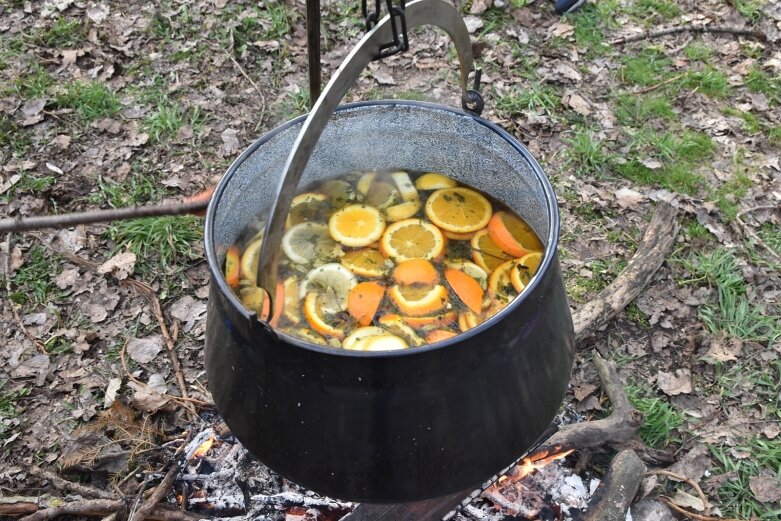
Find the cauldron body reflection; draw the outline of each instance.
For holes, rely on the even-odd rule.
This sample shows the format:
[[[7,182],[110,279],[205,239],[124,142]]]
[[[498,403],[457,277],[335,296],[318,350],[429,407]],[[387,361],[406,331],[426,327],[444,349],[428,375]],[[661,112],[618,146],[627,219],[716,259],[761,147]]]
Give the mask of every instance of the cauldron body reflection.
[[[543,264],[525,292],[500,313],[466,333],[435,345],[394,352],[353,352],[312,345],[272,330],[245,311],[220,274],[226,249],[267,210],[303,118],[293,120],[260,138],[234,162],[215,190],[206,218],[206,250],[212,277],[208,310],[206,361],[209,385],[218,409],[235,435],[256,457],[284,477],[326,495],[347,500],[382,503],[405,502],[450,494],[481,483],[524,453],[550,424],[563,398],[574,358],[574,335],[556,250],[559,222],[555,196],[539,165],[524,147],[502,129],[478,117],[443,106],[415,102],[383,101],[342,106],[332,117],[319,140],[304,173],[302,185],[355,170],[403,169],[441,172],[500,199],[530,224],[546,245]]]

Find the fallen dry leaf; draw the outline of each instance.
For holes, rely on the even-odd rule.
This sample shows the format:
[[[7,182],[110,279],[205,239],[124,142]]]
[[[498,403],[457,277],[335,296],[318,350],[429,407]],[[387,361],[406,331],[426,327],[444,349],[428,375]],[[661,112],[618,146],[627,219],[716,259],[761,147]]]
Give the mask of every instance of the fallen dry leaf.
[[[145,364],[152,361],[160,352],[164,347],[164,341],[162,335],[153,335],[145,338],[133,338],[128,341],[126,348],[128,356],[135,361],[141,364]]]
[[[484,12],[490,7],[493,2],[492,0],[474,0],[471,5],[469,13],[473,15],[478,15]]]
[[[104,400],[103,407],[106,409],[111,407],[121,386],[122,381],[121,378],[115,377],[110,380],[104,392]]]
[[[114,256],[97,268],[97,272],[101,274],[112,274],[117,280],[125,280],[133,272],[136,260],[136,256],[133,252],[125,251]]]
[[[224,157],[235,155],[235,153],[239,151],[240,145],[237,136],[238,132],[237,130],[228,128],[224,130],[221,134],[221,138],[223,142],[223,145],[221,149],[221,152]]]
[[[657,375],[657,384],[662,391],[666,394],[672,396],[691,393],[692,389],[691,374],[689,369],[677,369],[674,374],[660,371]]]
[[[741,352],[743,345],[743,341],[736,337],[728,337],[723,334],[712,337],[710,346],[708,350],[701,358],[708,363],[713,364],[717,363],[737,360]]]
[[[625,187],[613,192],[619,205],[624,208],[632,208],[636,207],[639,202],[643,200],[644,196],[640,193],[634,190]]]
[[[672,498],[672,502],[679,506],[683,508],[690,508],[695,510],[701,512],[706,508],[701,498],[692,495],[684,491],[679,490]]]
[[[753,476],[749,478],[749,487],[757,500],[763,503],[773,503],[781,500],[781,483],[777,477],[762,475],[760,476]]]
[[[671,466],[669,470],[674,473],[682,475],[696,482],[702,478],[706,471],[710,469],[712,465],[708,448],[703,444],[697,444],[689,451],[681,457]]]

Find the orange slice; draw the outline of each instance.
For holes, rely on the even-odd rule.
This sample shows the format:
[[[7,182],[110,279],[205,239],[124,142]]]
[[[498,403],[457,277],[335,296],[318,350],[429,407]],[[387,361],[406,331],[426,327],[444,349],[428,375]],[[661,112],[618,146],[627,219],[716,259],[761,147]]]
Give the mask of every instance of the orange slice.
[[[454,240],[471,240],[475,233],[474,232],[464,233],[456,233],[445,230],[444,229],[443,233],[446,238]]]
[[[517,292],[520,293],[526,286],[537,271],[542,260],[542,252],[533,252],[526,255],[519,260],[511,271],[511,281]]]
[[[436,312],[445,307],[448,301],[448,293],[446,288],[441,285],[429,286],[407,286],[395,285],[390,288],[389,293],[390,298],[402,313],[415,316],[426,315]]]
[[[538,237],[524,221],[508,212],[500,211],[493,215],[487,227],[488,232],[491,238],[499,247],[504,252],[514,257],[521,257],[532,251],[539,251],[543,250],[543,246]]]
[[[460,260],[448,262],[445,263],[446,267],[462,271],[477,281],[483,290],[487,289],[488,279],[488,275],[484,269],[472,262]]]
[[[442,327],[456,323],[458,317],[456,311],[451,311],[440,314],[428,316],[402,316],[401,319],[408,325],[414,328],[422,328],[428,326]]]
[[[430,261],[423,259],[412,259],[400,263],[396,266],[393,272],[393,279],[396,283],[404,285],[419,284],[434,285],[439,282],[439,275],[436,269]]]
[[[406,324],[398,314],[386,314],[379,318],[378,322],[391,332],[401,337],[410,343],[416,346],[421,346],[425,344],[425,340],[416,333],[413,328]]]
[[[422,175],[415,180],[415,187],[419,190],[434,190],[448,188],[453,188],[458,186],[458,184],[455,180],[440,173],[429,172]]]
[[[226,281],[231,288],[237,288],[239,284],[240,262],[239,258],[240,254],[238,246],[230,246],[226,252],[225,265],[225,275]]]
[[[372,206],[357,204],[346,206],[333,214],[329,220],[328,229],[332,238],[343,245],[351,247],[364,247],[379,239],[385,230],[385,222],[379,211]]]
[[[439,229],[431,223],[418,219],[407,219],[392,224],[387,227],[381,239],[380,244],[381,251],[397,263],[412,259],[421,258],[431,260],[441,255],[445,247],[445,239]]]
[[[269,298],[265,298],[267,294],[265,290],[256,286],[251,286],[247,287],[242,287],[239,291],[240,298],[243,305],[249,310],[255,312],[259,319],[264,320],[268,317],[270,310]]]
[[[454,337],[458,334],[450,330],[441,329],[437,329],[429,332],[426,336],[425,339],[428,344],[432,344],[438,342]]]
[[[513,299],[517,295],[511,279],[511,273],[517,261],[516,259],[511,259],[498,266],[491,275],[489,281],[489,289],[496,298],[506,303]]]
[[[481,230],[475,234],[470,243],[473,250],[472,254],[475,262],[489,274],[495,270],[499,265],[513,258],[501,250],[499,247],[490,237],[487,230]]]
[[[384,213],[385,217],[388,222],[395,222],[413,217],[421,209],[421,205],[420,201],[416,199],[416,200],[407,201],[400,204],[394,205],[384,209]]]
[[[306,192],[297,195],[293,198],[286,222],[286,228],[305,222],[323,221],[330,209],[328,198],[325,194],[320,193]]]
[[[376,249],[372,249],[371,246],[363,249],[348,252],[340,259],[340,263],[356,275],[369,278],[376,278],[386,276],[389,272],[392,266],[392,262],[388,260]]]
[[[372,321],[379,307],[385,292],[385,288],[377,282],[361,282],[351,289],[347,301],[347,311],[358,321],[361,326],[368,326]]]
[[[304,300],[304,314],[307,321],[311,328],[323,335],[340,339],[344,338],[344,330],[336,325],[329,324],[323,316],[318,301],[319,294],[313,292],[309,292]]]
[[[464,272],[453,268],[447,268],[445,271],[445,277],[451,288],[466,306],[475,313],[481,313],[484,292],[478,281],[468,275]]]
[[[433,192],[426,202],[425,213],[432,222],[444,230],[461,234],[478,231],[486,226],[491,219],[492,211],[491,203],[481,194],[471,189],[460,187],[441,189]]]

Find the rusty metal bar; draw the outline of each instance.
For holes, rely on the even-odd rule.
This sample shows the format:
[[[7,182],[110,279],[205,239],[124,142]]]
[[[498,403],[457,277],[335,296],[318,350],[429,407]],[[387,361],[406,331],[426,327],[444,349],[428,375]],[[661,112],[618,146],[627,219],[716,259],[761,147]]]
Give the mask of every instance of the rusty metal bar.
[[[319,98],[321,91],[321,63],[320,59],[321,55],[320,44],[320,0],[306,0],[307,45],[308,55],[309,91],[309,104],[311,109],[315,102]]]

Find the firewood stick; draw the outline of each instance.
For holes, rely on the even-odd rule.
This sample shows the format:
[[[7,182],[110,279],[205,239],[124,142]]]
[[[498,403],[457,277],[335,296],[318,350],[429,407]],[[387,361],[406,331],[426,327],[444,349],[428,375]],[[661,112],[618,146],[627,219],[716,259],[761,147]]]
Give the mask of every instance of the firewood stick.
[[[626,513],[636,494],[646,471],[646,467],[635,453],[631,450],[625,450],[618,453],[613,459],[607,472],[592,498],[586,511],[581,518],[584,521],[625,521]]]
[[[613,318],[639,295],[662,264],[673,245],[679,228],[676,221],[678,210],[668,203],[660,201],[644,233],[636,252],[630,260],[626,267],[611,284],[598,294],[596,298],[579,308],[573,315],[573,320],[577,343],[579,343],[599,327]]]
[[[70,481],[63,478],[49,471],[43,469],[37,466],[32,466],[29,470],[30,474],[42,479],[51,481],[53,486],[61,490],[65,490],[79,494],[86,497],[91,497],[103,499],[116,499],[115,495],[105,491]]]
[[[678,26],[649,31],[616,39],[610,42],[615,45],[639,41],[645,39],[653,39],[659,37],[683,32],[706,33],[717,33],[732,34],[736,36],[742,36],[754,38],[764,42],[767,41],[767,36],[759,30],[749,30],[736,27],[724,26],[715,26],[687,24]]]
[[[612,412],[608,417],[603,419],[567,425],[563,427],[537,449],[534,453],[554,452],[571,448],[582,449],[594,448],[606,445],[622,445],[634,438],[637,430],[644,421],[644,415],[632,406],[626,396],[613,364],[605,360],[595,351],[593,355],[593,361],[598,373],[603,388],[611,402]]]
[[[283,492],[278,494],[268,495],[254,495],[250,497],[250,502],[265,505],[284,507],[298,506],[306,508],[313,508],[329,510],[349,510],[354,507],[354,503],[344,503],[328,498],[322,498],[306,496],[293,492]]]
[[[30,514],[19,519],[19,521],[44,521],[67,515],[77,515],[91,517],[105,517],[122,509],[126,504],[124,500],[95,499],[76,501],[70,501],[60,498],[52,498],[44,499],[37,497],[11,497],[9,498],[0,498],[0,514],[7,515],[17,515]],[[159,506],[148,515],[147,519],[153,521],[195,521],[206,518],[199,516]]]
[[[151,496],[130,516],[129,521],[145,521],[155,509],[160,501],[167,495],[171,488],[176,477],[179,473],[180,469],[179,465],[174,462],[161,482],[156,488]]]

